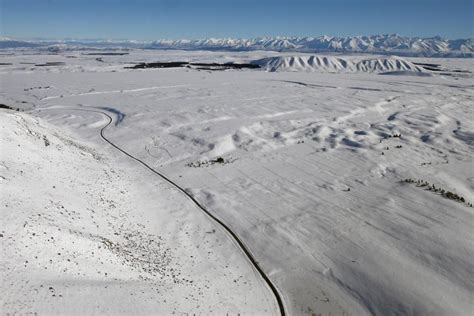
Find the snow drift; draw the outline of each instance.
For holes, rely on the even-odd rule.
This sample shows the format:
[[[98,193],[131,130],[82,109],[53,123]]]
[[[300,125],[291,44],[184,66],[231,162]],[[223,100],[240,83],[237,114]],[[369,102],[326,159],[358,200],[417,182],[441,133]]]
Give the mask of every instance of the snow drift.
[[[397,57],[382,57],[366,59],[357,61],[331,56],[325,56],[309,55],[307,56],[282,56],[265,58],[253,61],[252,63],[260,66],[268,71],[316,72],[383,72],[402,71],[423,72],[424,69],[407,60]]]

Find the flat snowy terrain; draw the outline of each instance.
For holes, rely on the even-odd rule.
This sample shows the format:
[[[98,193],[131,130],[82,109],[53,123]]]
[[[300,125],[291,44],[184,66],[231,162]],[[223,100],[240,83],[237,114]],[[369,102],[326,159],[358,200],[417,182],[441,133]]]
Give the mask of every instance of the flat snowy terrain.
[[[3,50],[0,57],[0,103],[22,111],[0,109],[1,144],[0,167],[1,209],[0,231],[1,313],[80,314],[281,314],[275,295],[230,233],[204,213],[187,195],[158,176],[136,159],[175,182],[240,238],[281,296],[286,314],[295,315],[472,315],[474,307],[474,196],[473,158],[474,126],[472,106],[474,97],[473,62],[468,59],[405,58],[368,55],[320,55],[262,52],[124,51],[124,55],[97,55],[101,51],[81,51],[47,54],[32,50]],[[175,61],[215,63],[252,63],[263,68],[215,71],[192,67],[152,69],[129,69],[139,63]]]

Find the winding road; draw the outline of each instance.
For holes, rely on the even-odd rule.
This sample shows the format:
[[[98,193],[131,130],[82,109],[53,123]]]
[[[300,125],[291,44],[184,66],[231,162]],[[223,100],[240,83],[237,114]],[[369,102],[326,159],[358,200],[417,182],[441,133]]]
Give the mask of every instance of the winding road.
[[[105,131],[113,122],[113,118],[105,112],[97,110],[75,109],[76,110],[98,113],[106,117],[109,121],[100,130],[100,134],[101,138],[113,147],[128,157],[134,160],[152,172],[160,177],[182,193],[193,202],[196,206],[216,223],[222,227],[237,243],[249,261],[258,272],[265,282],[268,285],[272,292],[278,305],[281,316],[285,316],[286,314],[282,298],[276,287],[260,266],[258,262],[244,243],[232,229],[219,219],[216,217],[188,192],[183,188],[165,175],[157,171],[141,160],[137,158],[114,143],[105,136]]]

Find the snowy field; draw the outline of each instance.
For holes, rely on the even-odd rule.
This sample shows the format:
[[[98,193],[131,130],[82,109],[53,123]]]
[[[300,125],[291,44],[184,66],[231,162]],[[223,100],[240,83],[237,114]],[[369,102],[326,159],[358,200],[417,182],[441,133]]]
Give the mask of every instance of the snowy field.
[[[281,295],[286,315],[471,315],[474,308],[474,220],[473,123],[474,65],[470,59],[401,58],[386,56],[324,55],[259,52],[148,51],[130,50],[124,55],[94,55],[98,51],[69,51],[51,55],[31,50],[5,50],[0,52],[0,103],[22,111],[0,110],[1,133],[0,184],[2,202],[0,228],[1,313],[80,314],[281,314],[274,294],[231,235],[197,207],[186,195],[100,137],[100,130],[108,123],[107,114],[114,120],[103,132],[108,140],[181,186],[241,239]],[[138,63],[160,61],[257,63],[262,69],[212,71],[194,68],[126,69]]]

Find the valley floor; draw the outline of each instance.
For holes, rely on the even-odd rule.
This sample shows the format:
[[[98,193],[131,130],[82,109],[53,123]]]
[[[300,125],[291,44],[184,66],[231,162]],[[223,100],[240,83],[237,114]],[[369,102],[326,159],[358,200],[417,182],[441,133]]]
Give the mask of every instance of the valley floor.
[[[0,186],[2,199],[0,229],[1,265],[1,313],[88,313],[137,314],[156,313],[279,314],[274,295],[232,238],[173,187],[99,138],[101,128],[108,123],[104,115],[90,110],[108,113],[114,122],[103,132],[111,141],[176,182],[227,225],[242,239],[279,291],[288,314],[357,315],[373,314],[468,315],[473,312],[474,256],[473,160],[474,131],[472,105],[474,97],[470,60],[411,58],[415,63],[439,63],[448,70],[466,70],[417,76],[404,72],[387,75],[373,73],[268,72],[261,70],[204,71],[196,69],[124,69],[134,62],[172,61],[181,60],[208,62],[249,61],[263,57],[264,53],[158,52],[131,51],[130,55],[105,57],[99,62],[93,56],[72,52],[50,55],[16,53],[1,58],[11,65],[0,69],[2,84],[0,103],[27,110],[23,112],[1,110]],[[26,63],[66,62],[62,66],[36,67]]]

